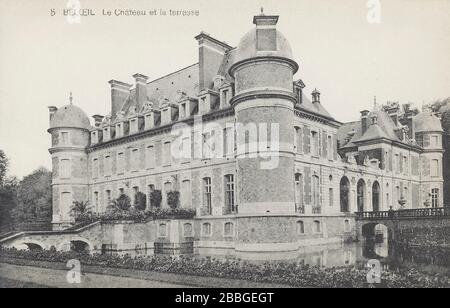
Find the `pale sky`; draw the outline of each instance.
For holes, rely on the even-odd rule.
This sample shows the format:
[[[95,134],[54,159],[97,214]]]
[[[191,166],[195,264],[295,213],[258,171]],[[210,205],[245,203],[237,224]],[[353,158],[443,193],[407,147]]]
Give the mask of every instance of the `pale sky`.
[[[203,30],[235,47],[245,33],[253,27],[252,20],[263,5],[265,14],[280,14],[279,28],[291,43],[294,55],[301,67],[295,78],[303,78],[308,95],[316,87],[322,92],[322,103],[337,120],[345,122],[358,119],[360,111],[372,107],[375,94],[379,103],[391,100],[421,104],[450,96],[450,0],[381,0],[381,24],[370,24],[367,20],[367,0],[225,0],[154,1],[150,0],[80,0],[82,8],[93,8],[97,15],[93,17],[81,17],[81,24],[69,24],[60,12],[68,0],[0,0],[0,146],[11,160],[10,174],[23,177],[41,165],[51,169],[49,152],[50,137],[47,131],[49,122],[47,106],[54,105],[59,107],[68,103],[69,91],[73,92],[75,104],[81,107],[88,115],[108,113],[110,108],[110,90],[108,82],[111,78],[133,83],[132,74],[141,73],[153,79],[198,62],[197,42],[193,38]],[[146,16],[142,17],[102,17],[102,9],[192,9],[201,11],[199,17]],[[51,8],[57,9],[58,15],[50,18]]]

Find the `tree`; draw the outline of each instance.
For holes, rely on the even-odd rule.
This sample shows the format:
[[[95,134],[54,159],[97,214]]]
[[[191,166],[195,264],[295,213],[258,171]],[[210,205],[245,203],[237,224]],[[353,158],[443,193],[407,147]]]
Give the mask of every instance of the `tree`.
[[[131,198],[124,194],[121,194],[118,198],[112,201],[110,207],[109,205],[109,210],[111,210],[113,212],[123,211],[127,211],[130,209],[131,205]]]
[[[146,209],[147,205],[146,206],[147,200],[147,198],[145,194],[141,192],[137,192],[135,195],[134,206],[136,209],[136,210],[143,211]]]
[[[162,194],[160,190],[153,190],[150,194],[150,203],[151,207],[155,208],[159,208],[161,204],[162,198]]]
[[[4,181],[6,180],[6,176],[9,164],[8,157],[7,159],[6,155],[3,150],[0,150],[0,187],[3,186]]]
[[[13,222],[11,216],[11,212],[17,205],[17,195],[18,181],[14,176],[10,178],[6,178],[3,183],[0,187],[0,227],[9,225]]]
[[[52,203],[52,191],[51,189],[52,173],[44,168],[39,168],[23,179],[18,186],[17,195],[18,206],[13,211],[16,222],[23,223],[47,223],[51,221]]]
[[[75,219],[76,220],[80,217],[91,214],[90,206],[88,201],[74,201],[71,208],[71,213],[72,215]]]
[[[167,202],[170,208],[175,209],[178,207],[179,203],[179,199],[180,193],[177,191],[171,191],[167,192]]]
[[[442,100],[437,100],[428,105],[431,109],[433,112],[437,112],[441,113],[441,120],[444,131],[448,134],[450,134],[450,97],[447,98]]]

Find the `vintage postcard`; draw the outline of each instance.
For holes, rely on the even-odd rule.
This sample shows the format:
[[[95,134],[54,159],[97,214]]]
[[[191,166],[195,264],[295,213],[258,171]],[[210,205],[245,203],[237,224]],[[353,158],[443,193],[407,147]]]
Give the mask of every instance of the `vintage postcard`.
[[[154,293],[167,303],[192,303],[202,305],[240,303],[279,304],[283,288],[450,288],[450,0],[281,0],[218,1],[194,0],[0,0],[0,288],[166,288],[168,293]]]

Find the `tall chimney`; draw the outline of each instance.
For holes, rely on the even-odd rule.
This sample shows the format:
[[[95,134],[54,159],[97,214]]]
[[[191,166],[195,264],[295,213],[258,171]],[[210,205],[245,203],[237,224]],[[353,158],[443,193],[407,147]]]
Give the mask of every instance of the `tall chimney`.
[[[139,74],[139,73],[132,76],[135,78],[136,88],[136,94],[137,110],[140,111],[142,107],[147,100],[147,83],[148,77],[142,74]]]
[[[213,38],[207,33],[202,32],[194,38],[198,41],[199,47],[199,91],[213,88],[213,80],[215,76],[217,76],[219,70],[226,52],[233,48],[226,43]]]
[[[316,88],[312,93],[312,102],[315,103],[320,103],[320,93]]]
[[[58,108],[54,106],[50,106],[48,107],[49,113],[49,118],[51,122],[53,116],[56,112],[58,109]]]
[[[96,115],[91,116],[94,118],[94,125],[96,128],[100,127],[101,124],[104,117],[104,116],[96,114]]]
[[[115,119],[116,115],[121,109],[127,97],[129,96],[131,85],[120,81],[114,80],[110,80],[109,83],[111,86],[111,119]]]
[[[361,119],[362,131],[362,135],[364,135],[367,130],[369,126],[369,122],[368,124],[369,119],[369,115],[370,111],[366,110],[362,110],[364,111],[361,111]]]
[[[258,51],[277,51],[277,35],[276,26],[279,20],[279,16],[274,16],[264,15],[262,12],[261,15],[254,16],[253,22],[256,26],[256,46]]]

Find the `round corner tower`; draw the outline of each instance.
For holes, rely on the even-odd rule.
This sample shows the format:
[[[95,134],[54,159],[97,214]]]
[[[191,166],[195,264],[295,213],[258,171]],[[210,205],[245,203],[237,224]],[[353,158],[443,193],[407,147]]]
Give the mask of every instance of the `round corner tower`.
[[[253,21],[256,26],[242,38],[237,49],[234,63],[230,69],[230,75],[234,78],[236,95],[231,102],[235,110],[235,116],[237,128],[237,142],[238,148],[236,158],[237,164],[238,182],[239,214],[245,214],[269,216],[279,214],[295,214],[294,185],[294,160],[293,143],[294,109],[295,97],[293,93],[293,75],[298,71],[298,65],[293,59],[291,48],[284,36],[276,28],[279,16],[268,16],[263,14],[255,17]],[[258,135],[257,139],[249,137],[255,132],[255,126]]]
[[[88,118],[82,110],[71,103],[58,109],[54,106],[49,107],[50,119],[50,127],[48,130],[52,138],[51,147],[49,151],[52,157],[52,202],[53,212],[52,219],[53,229],[58,230],[69,227],[73,222],[73,218],[71,214],[71,208],[74,201],[88,201],[88,168],[86,148],[89,144],[91,126]]]

